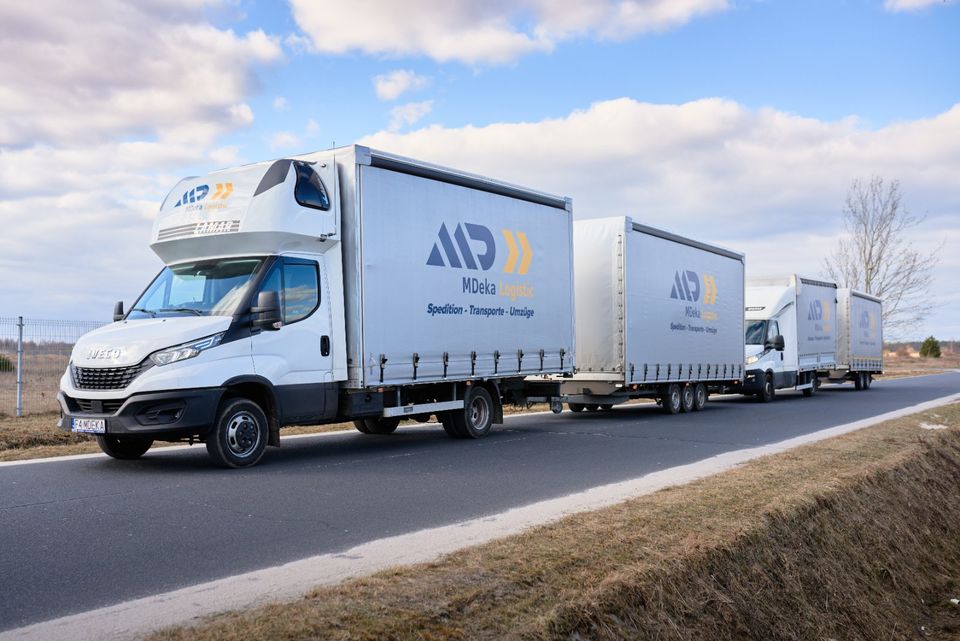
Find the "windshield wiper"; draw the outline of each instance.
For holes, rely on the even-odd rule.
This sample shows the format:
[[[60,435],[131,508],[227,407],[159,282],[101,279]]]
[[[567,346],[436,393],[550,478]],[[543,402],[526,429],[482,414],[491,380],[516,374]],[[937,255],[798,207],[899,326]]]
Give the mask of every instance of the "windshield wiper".
[[[197,316],[202,316],[205,314],[202,311],[194,308],[184,307],[179,307],[175,308],[163,308],[157,311],[162,312],[188,312],[192,313]]]
[[[138,308],[136,307],[129,310],[132,312],[140,312],[150,314],[152,318],[155,318],[157,315],[156,311],[142,308]]]

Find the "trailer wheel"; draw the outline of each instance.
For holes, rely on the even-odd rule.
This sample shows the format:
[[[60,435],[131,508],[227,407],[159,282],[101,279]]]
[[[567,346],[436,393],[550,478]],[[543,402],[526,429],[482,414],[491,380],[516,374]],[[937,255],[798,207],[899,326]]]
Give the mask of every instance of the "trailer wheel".
[[[269,434],[269,428],[267,418],[260,406],[244,397],[225,400],[219,411],[212,431],[206,439],[206,447],[209,455],[214,462],[223,467],[237,468],[255,465],[262,457],[265,451]]]
[[[467,388],[464,400],[464,409],[447,412],[442,422],[445,430],[449,436],[456,438],[482,438],[490,432],[492,425],[494,409],[494,405],[491,395],[485,388],[476,385]]]
[[[675,384],[671,384],[666,387],[666,392],[661,399],[662,411],[667,414],[676,414],[681,411],[682,403],[682,393],[679,385]]]
[[[365,428],[364,433],[378,435],[385,435],[393,433],[397,428],[400,422],[400,417],[369,417],[362,419]]]
[[[600,404],[598,408],[602,411],[608,411],[612,410],[613,406],[613,404]]]
[[[765,376],[763,386],[761,391],[757,397],[759,401],[764,403],[771,402],[775,396],[775,389],[773,381],[773,377],[771,373],[767,373]]]
[[[864,378],[865,385],[865,389],[870,389],[872,385],[872,379],[873,381],[872,373],[867,372],[869,373],[865,373],[865,380]]]
[[[707,401],[708,394],[706,385],[703,383],[697,383],[694,388],[694,396],[693,411],[699,411],[703,410]]]
[[[577,413],[581,412],[585,409],[585,405],[581,403],[568,403],[568,406],[571,412]]]
[[[811,397],[815,394],[818,389],[819,385],[819,378],[817,377],[815,372],[811,372],[811,380],[809,381],[812,387],[802,390],[802,395],[805,397]]]
[[[685,413],[692,412],[695,404],[694,393],[694,387],[688,384],[681,387],[681,412]]]
[[[101,450],[110,457],[120,460],[130,460],[137,459],[147,452],[152,445],[153,440],[135,437],[122,437],[107,435],[97,435],[96,439]]]
[[[864,374],[863,372],[857,372],[855,376],[854,381],[855,389],[859,391],[865,389]]]
[[[594,404],[590,403],[592,404],[586,404],[585,406],[586,410],[591,412],[595,412],[600,408],[600,404]]]
[[[358,419],[353,421],[355,428],[360,432],[366,434],[370,433],[367,428],[364,419]]]

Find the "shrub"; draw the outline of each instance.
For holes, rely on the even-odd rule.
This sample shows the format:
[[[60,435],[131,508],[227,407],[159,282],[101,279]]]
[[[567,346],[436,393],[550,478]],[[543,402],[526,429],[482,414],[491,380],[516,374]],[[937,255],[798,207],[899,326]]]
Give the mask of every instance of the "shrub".
[[[10,372],[14,371],[14,366],[11,358],[4,354],[0,354],[0,373],[5,372]]]
[[[922,343],[919,353],[921,357],[941,358],[941,350],[939,342],[933,336],[929,336]]]

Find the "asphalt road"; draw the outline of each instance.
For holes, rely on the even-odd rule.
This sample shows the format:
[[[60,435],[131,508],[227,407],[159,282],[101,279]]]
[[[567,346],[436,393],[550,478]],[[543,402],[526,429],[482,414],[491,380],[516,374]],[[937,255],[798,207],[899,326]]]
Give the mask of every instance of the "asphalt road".
[[[856,392],[851,385],[825,387],[811,399],[794,392],[780,393],[776,402],[765,405],[735,396],[711,400],[704,412],[664,417],[654,406],[625,406],[606,413],[517,416],[480,441],[452,441],[439,428],[411,427],[390,436],[369,436],[353,432],[289,441],[280,450],[271,448],[259,466],[248,470],[221,470],[210,466],[203,446],[177,451],[152,451],[139,461],[123,462],[101,457],[0,468],[0,631],[319,554],[340,551],[367,541],[459,521],[700,460],[722,452],[763,445],[960,392],[960,373],[878,382],[869,391]]]

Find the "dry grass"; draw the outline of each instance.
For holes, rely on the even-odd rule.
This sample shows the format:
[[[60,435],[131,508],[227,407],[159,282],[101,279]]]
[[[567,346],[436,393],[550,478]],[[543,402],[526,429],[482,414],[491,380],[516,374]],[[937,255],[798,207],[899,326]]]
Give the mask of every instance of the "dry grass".
[[[316,591],[297,601],[221,615],[198,627],[170,629],[153,635],[150,641],[269,639],[274,640],[489,639],[913,639],[924,625],[924,638],[955,638],[960,630],[960,610],[946,600],[960,593],[960,403],[756,461],[709,479],[654,494],[444,557],[438,562],[394,570]],[[921,423],[949,425],[952,429],[933,431],[918,429]]]
[[[929,358],[912,357],[907,355],[885,356],[884,361],[884,378],[899,378],[935,374],[960,368],[960,355],[952,353],[946,353],[939,359]]]

